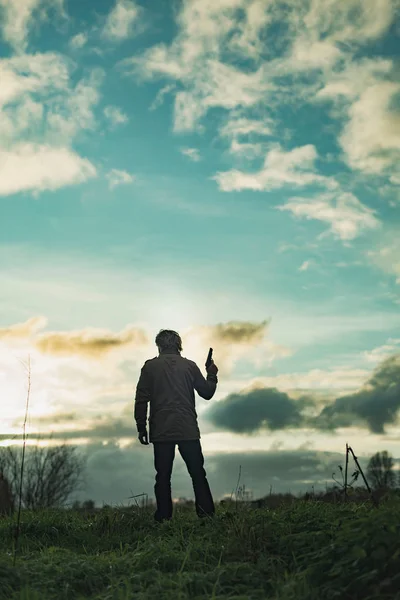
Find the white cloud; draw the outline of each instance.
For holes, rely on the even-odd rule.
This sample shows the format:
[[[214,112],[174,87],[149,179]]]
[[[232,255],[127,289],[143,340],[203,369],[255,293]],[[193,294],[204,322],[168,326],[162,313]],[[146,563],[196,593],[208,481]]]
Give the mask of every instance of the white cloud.
[[[273,88],[272,84],[265,81],[264,74],[264,69],[261,67],[256,71],[249,73],[244,72],[230,65],[227,65],[219,61],[209,61],[207,65],[208,77],[205,77],[196,90],[203,99],[206,108],[215,107],[220,107],[231,109],[238,107],[250,107],[255,105],[263,99],[264,93]]]
[[[243,20],[237,24],[229,41],[229,47],[231,51],[256,59],[262,55],[264,48],[263,40],[261,39],[260,34],[264,27],[273,20],[269,10],[274,3],[270,0],[254,0],[246,3],[242,3],[242,7],[244,14]]]
[[[221,51],[229,36],[232,51],[242,55],[250,52],[256,58],[264,45],[258,37],[262,27],[268,22],[268,3],[257,0],[221,0],[217,3],[210,0],[195,0],[181,4],[182,8],[176,19],[180,31],[170,46],[159,44],[148,49],[143,54],[124,61],[125,66],[133,68],[134,73],[139,73],[143,78],[166,77],[181,81],[185,88],[177,92],[175,101],[174,124],[174,131],[185,131],[198,129],[200,120],[210,108],[221,107],[230,110],[236,107],[249,107],[265,101],[267,92],[272,86],[266,77],[263,66],[250,72],[242,70],[220,60]],[[238,9],[243,11],[244,19],[238,19]]]
[[[368,362],[374,363],[378,363],[388,358],[395,353],[400,351],[400,339],[388,338],[388,343],[374,349],[370,351],[363,352],[363,355]]]
[[[340,97],[347,98],[351,100],[355,99],[359,96],[378,80],[388,75],[392,69],[393,65],[392,61],[387,59],[373,58],[364,58],[357,61],[348,62],[342,70],[329,73],[326,77],[323,87],[316,93],[316,99],[340,99]]]
[[[176,18],[178,33],[170,45],[162,43],[149,48],[140,57],[136,56],[124,62],[145,78],[166,77],[179,80],[185,88],[177,93],[175,108],[175,131],[199,129],[199,121],[211,107],[219,106],[229,110],[237,106],[248,107],[261,103],[266,104],[281,85],[274,87],[273,82],[283,74],[293,74],[315,69],[326,71],[351,54],[352,48],[383,35],[393,21],[395,14],[395,0],[350,0],[338,4],[335,0],[310,0],[303,2],[278,3],[267,0],[194,0],[182,3]],[[276,55],[264,41],[269,29],[276,21],[287,25],[287,32],[281,35],[282,42]],[[250,68],[232,70],[231,64],[222,61],[224,52],[253,63]],[[299,84],[298,91],[304,93]]]
[[[312,81],[296,80],[290,86],[286,101],[297,100],[312,102],[332,93],[345,94],[362,80],[365,73],[358,67],[367,62],[389,62],[372,59],[360,59],[355,66],[352,59],[359,46],[383,36],[395,19],[398,0],[348,0],[339,3],[334,0],[306,0],[302,2],[293,2],[284,8],[277,9],[278,18],[286,22],[288,26],[286,37],[287,51],[281,56],[275,57],[269,64],[271,75],[273,79],[282,75],[290,75],[295,77],[314,71]],[[342,73],[346,73],[347,82],[343,80]],[[284,87],[281,94],[287,93]],[[321,91],[321,80],[324,84]]]
[[[135,177],[123,170],[112,169],[107,175],[109,182],[109,188],[112,189],[120,185],[133,183]]]
[[[88,40],[88,34],[82,32],[72,37],[69,42],[70,47],[75,50],[81,48],[86,45],[86,44]]]
[[[0,92],[0,109],[9,103],[21,100],[25,94],[47,94],[56,92],[60,93],[64,92],[68,89],[69,79],[69,71],[67,62],[59,55],[55,53],[51,53],[41,54],[40,53],[33,55],[21,55],[4,59],[0,59],[0,77],[1,81]]]
[[[106,117],[110,122],[113,127],[123,124],[127,123],[129,120],[128,116],[117,107],[115,106],[106,106],[104,109],[104,113]]]
[[[313,369],[307,372],[297,373],[284,373],[269,377],[259,377],[255,379],[250,383],[249,387],[253,389],[259,387],[275,387],[282,391],[304,392],[306,390],[328,390],[333,394],[349,392],[362,386],[365,381],[370,375],[370,371],[366,369],[358,369],[347,366],[339,366],[331,370],[317,369]]]
[[[0,339],[9,341],[14,340],[24,339],[32,337],[38,331],[44,328],[47,324],[47,319],[42,316],[37,317],[33,317],[29,319],[23,323],[19,323],[6,327],[0,328]]]
[[[69,90],[67,94],[62,100],[62,104],[56,104],[50,107],[47,118],[47,134],[53,140],[58,140],[61,138],[67,140],[71,140],[84,130],[94,130],[96,127],[96,121],[93,110],[100,100],[100,94],[99,89],[104,77],[104,72],[100,69],[94,69],[91,73],[88,79],[79,81],[75,87]]]
[[[298,247],[297,245],[284,242],[281,242],[278,247],[277,253],[282,253],[288,250],[293,249],[298,249]]]
[[[120,64],[129,70],[130,67],[134,74],[138,73],[144,79],[151,79],[162,76],[174,79],[180,79],[189,74],[187,69],[180,64],[180,60],[169,55],[167,46],[163,43],[147,49],[140,57],[136,56],[123,60]]]
[[[238,155],[242,155],[250,159],[259,156],[263,153],[263,143],[252,141],[258,138],[272,135],[272,119],[266,118],[262,119],[252,119],[232,114],[226,121],[224,125],[220,127],[219,132],[222,137],[230,139],[230,153]],[[243,141],[243,139],[249,140],[251,141]]]
[[[275,74],[285,73],[290,74],[300,73],[312,70],[318,70],[326,74],[330,74],[333,67],[337,67],[342,61],[348,61],[355,49],[370,40],[377,39],[385,33],[395,18],[395,4],[398,0],[348,0],[339,3],[335,0],[306,0],[302,2],[290,2],[287,11],[281,5],[277,12],[278,18],[286,20],[289,27],[286,38],[288,50],[283,56],[275,60]]]
[[[307,8],[304,17],[304,25],[311,38],[317,38],[324,37],[335,42],[345,42],[361,43],[378,38],[383,35],[390,25],[394,18],[396,0],[347,0],[339,3],[335,0],[311,0],[303,5]]]
[[[39,54],[32,55],[21,54],[8,59],[0,59],[0,75],[2,83],[0,90],[0,148],[2,180],[0,184],[1,194],[14,193],[21,191],[32,191],[53,190],[62,186],[80,182],[96,175],[96,168],[86,159],[79,156],[71,147],[76,137],[86,130],[95,130],[96,124],[93,109],[100,97],[99,87],[103,79],[103,71],[98,69],[93,70],[88,78],[80,80],[73,88],[70,78],[70,66],[66,59],[55,53]]]
[[[396,277],[396,283],[400,285],[400,236],[397,228],[392,233],[386,228],[385,235],[381,245],[376,249],[366,251],[366,255],[369,259],[371,263],[377,266],[385,272]]]
[[[352,94],[355,87],[359,86],[366,75],[363,63],[376,62],[386,63],[391,61],[371,59],[358,59],[356,65],[351,61],[359,46],[383,36],[395,19],[397,0],[349,0],[339,3],[334,0],[306,0],[301,3],[291,2],[289,11],[278,11],[280,18],[287,19],[289,26],[286,38],[288,50],[284,55],[273,60],[273,74],[301,75],[314,71],[312,80],[306,82],[302,79],[293,82],[289,89],[289,94],[296,100],[312,102],[327,96],[332,92],[340,94]],[[342,112],[337,113],[333,117],[342,117]],[[324,87],[321,91],[321,81]]]
[[[351,168],[370,174],[386,174],[396,177],[400,172],[399,164],[400,156],[400,111],[394,108],[395,97],[400,93],[400,85],[394,71],[394,65],[391,60],[374,58],[361,60],[347,64],[344,70],[329,75],[323,86],[316,95],[315,100],[329,100],[334,101],[338,116],[344,116],[344,125],[338,141],[344,152],[344,159]]]
[[[192,161],[197,162],[201,160],[200,154],[198,149],[194,148],[181,148],[180,150],[182,154],[186,156],[192,160]]]
[[[96,169],[89,160],[82,158],[70,149],[63,147],[55,147],[25,143],[13,145],[12,150],[0,150],[0,195],[7,195],[27,191],[33,191],[54,190],[64,186],[82,182],[96,175]]]
[[[181,12],[177,15],[177,20],[180,30],[178,37],[171,50],[180,55],[180,58],[187,66],[203,55],[217,54],[221,48],[225,37],[238,25],[237,12],[239,8],[245,11],[246,5],[253,4],[243,0],[221,0],[217,3],[210,0],[194,0],[190,2],[183,3]]]
[[[340,142],[345,153],[349,164],[354,169],[358,169],[370,173],[378,174],[392,168],[396,169],[400,175],[400,111],[391,109],[390,106],[396,95],[400,94],[400,84],[388,81],[384,81],[370,86],[351,107],[349,111],[349,121],[340,137]]]
[[[229,137],[236,138],[240,136],[248,136],[249,134],[253,134],[261,136],[272,136],[272,130],[271,125],[273,120],[266,118],[262,120],[252,119],[241,117],[231,117],[220,129],[220,134],[225,137]]]
[[[241,107],[248,108],[256,105],[265,100],[266,93],[274,87],[270,82],[265,81],[264,70],[261,66],[256,72],[246,73],[231,65],[227,65],[217,60],[209,59],[201,68],[201,70],[188,75],[188,89],[177,93],[175,102],[174,131],[178,132],[194,130],[198,128],[199,121],[210,109],[219,107],[229,110]]]
[[[302,218],[319,220],[331,225],[330,229],[319,236],[321,238],[331,233],[341,240],[345,241],[352,240],[365,230],[378,228],[381,224],[374,214],[376,211],[367,207],[360,202],[353,194],[340,192],[341,193],[328,193],[318,196],[310,201],[303,198],[292,198],[288,203],[274,207],[280,210],[287,210],[292,212],[296,216]]]
[[[311,262],[309,259],[308,261],[304,261],[301,266],[300,266],[298,270],[301,271],[305,271],[309,269]]]
[[[388,113],[389,89],[373,88],[368,96],[365,86],[367,81],[374,82],[374,71],[385,73],[391,66],[391,60],[363,59],[353,65],[352,58],[359,46],[383,36],[395,20],[397,0],[317,0],[278,2],[266,0],[192,0],[181,4],[176,16],[177,34],[170,44],[160,43],[125,61],[125,66],[144,79],[166,79],[175,82],[162,90],[175,91],[174,132],[203,131],[203,118],[212,108],[222,108],[228,113],[220,130],[221,136],[230,140],[230,153],[235,157],[254,159],[265,151],[262,141],[253,137],[260,135],[271,135],[277,128],[270,118],[266,121],[254,119],[254,114],[271,107],[276,108],[284,102],[291,104],[318,99],[339,98],[338,106],[343,110],[343,101],[354,104],[350,111],[342,110],[330,115],[336,117],[348,114],[349,120],[339,141],[344,152],[344,158],[351,168],[376,173],[392,168],[399,162],[397,116]],[[266,165],[260,172],[248,173],[235,169],[216,175],[221,190],[267,190],[286,185],[300,186],[316,183],[334,187],[333,182],[312,172]],[[283,26],[277,43],[266,44],[266,40],[272,39],[276,22]],[[294,78],[290,84],[282,83],[282,75]],[[163,96],[161,92],[151,109],[160,103]],[[240,118],[232,114],[241,108]],[[246,134],[254,139],[239,139]],[[307,75],[313,72],[314,77],[310,80]],[[233,67],[233,57],[238,59]]]
[[[182,132],[203,129],[197,124],[207,111],[198,99],[192,92],[180,91],[175,95],[174,120],[174,132]]]
[[[166,95],[175,89],[175,84],[168,84],[159,90],[154,100],[149,107],[149,110],[152,111],[156,109],[160,106],[161,106],[164,100],[164,96]]]
[[[44,18],[47,12],[50,8],[55,9],[58,14],[63,14],[63,0],[0,0],[0,21],[4,39],[17,51],[21,52],[26,49],[27,43],[28,31],[34,17],[39,20]],[[43,10],[38,11],[39,7]]]
[[[254,173],[247,173],[235,169],[225,172],[219,172],[213,177],[218,183],[221,191],[238,191],[246,189],[262,191],[281,187],[285,185],[300,186],[319,184],[332,188],[337,185],[333,179],[319,175],[314,172],[314,163],[317,157],[317,153],[314,145],[305,145],[286,152],[277,146],[269,151],[265,159],[263,168],[259,171]]]
[[[362,261],[356,260],[354,261],[347,261],[349,262],[344,261],[340,261],[336,263],[335,264],[336,267],[341,268],[345,268],[353,266],[362,266],[364,263]]]
[[[259,156],[263,154],[263,148],[262,144],[258,143],[241,143],[234,139],[232,139],[230,147],[230,151],[232,154],[241,155],[249,159]]]
[[[294,41],[290,56],[283,60],[278,62],[282,71],[287,73],[300,72],[316,69],[325,69],[334,65],[340,58],[342,53],[330,40],[320,40],[310,41],[309,36],[300,36]]]
[[[0,75],[2,83],[0,90],[0,118],[2,126],[0,145],[7,142],[7,148],[14,138],[20,140],[21,136],[36,142],[48,142],[53,140],[59,143],[61,138],[69,141],[82,130],[95,128],[93,108],[100,99],[99,88],[103,80],[104,72],[100,69],[92,70],[89,77],[78,81],[74,88],[71,85],[68,61],[55,53],[48,54],[22,55],[7,59],[0,60]]]
[[[116,41],[124,39],[130,36],[133,31],[133,27],[139,19],[141,12],[140,7],[132,0],[117,0],[115,6],[109,14],[106,21],[102,34],[105,38]]]

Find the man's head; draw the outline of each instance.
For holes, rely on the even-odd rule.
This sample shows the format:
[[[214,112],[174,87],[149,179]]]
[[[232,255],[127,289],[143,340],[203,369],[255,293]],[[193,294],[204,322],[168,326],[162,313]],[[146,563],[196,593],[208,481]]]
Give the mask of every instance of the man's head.
[[[182,352],[182,341],[180,335],[176,332],[172,330],[168,330],[160,330],[155,339],[155,342],[159,350],[164,352],[169,350]]]

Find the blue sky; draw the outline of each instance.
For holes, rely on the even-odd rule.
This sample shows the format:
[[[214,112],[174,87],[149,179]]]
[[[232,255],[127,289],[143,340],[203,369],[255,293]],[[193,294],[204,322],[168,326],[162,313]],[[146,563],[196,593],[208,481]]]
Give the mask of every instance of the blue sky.
[[[200,398],[197,403],[204,454],[209,457],[217,497],[229,492],[219,475],[224,454],[232,455],[232,486],[244,453],[248,461],[247,486],[259,495],[270,486],[261,482],[258,463],[268,464],[273,478],[280,459],[299,465],[309,451],[318,466],[337,459],[349,439],[362,457],[386,448],[399,458],[398,404],[389,391],[400,387],[400,148],[399,5],[397,0],[350,0],[339,5],[332,0],[223,0],[70,2],[42,0],[0,0],[0,266],[3,285],[0,294],[0,381],[10,401],[3,419],[3,444],[19,431],[24,407],[24,375],[18,358],[32,361],[31,433],[46,436],[52,431],[87,450],[95,483],[87,492],[99,500],[122,502],[124,483],[132,461],[144,461],[140,484],[152,495],[152,450],[138,445],[132,416],[134,390],[143,360],[156,355],[154,337],[160,328],[178,328],[184,340],[183,354],[203,365],[210,345],[221,372],[215,406],[221,402],[219,415]],[[298,414],[302,394],[313,399],[311,422],[302,415],[276,429],[271,389],[287,394]],[[260,404],[252,431],[234,430],[234,394]],[[101,488],[101,455],[119,451],[121,467],[110,492]],[[311,483],[325,486],[325,474],[297,480],[281,474],[274,481],[278,489],[305,489]],[[176,496],[191,495],[183,464],[176,462]],[[97,430],[98,418],[111,433]],[[365,396],[368,385],[377,395]]]

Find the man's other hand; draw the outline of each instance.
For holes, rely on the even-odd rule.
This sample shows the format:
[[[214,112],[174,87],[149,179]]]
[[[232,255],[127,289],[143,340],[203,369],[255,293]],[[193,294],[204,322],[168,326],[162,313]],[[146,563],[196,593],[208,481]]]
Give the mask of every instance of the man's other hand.
[[[138,438],[141,444],[145,445],[149,445],[148,436],[147,430],[143,430],[145,431],[139,432]]]
[[[218,371],[218,367],[216,365],[213,360],[212,361],[208,368],[206,368],[206,370],[208,374],[217,375]]]

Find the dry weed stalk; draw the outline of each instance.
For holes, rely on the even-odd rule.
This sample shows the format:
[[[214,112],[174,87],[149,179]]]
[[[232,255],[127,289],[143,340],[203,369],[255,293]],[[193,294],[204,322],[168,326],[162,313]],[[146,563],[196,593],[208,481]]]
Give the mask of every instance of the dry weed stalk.
[[[30,358],[29,354],[28,361],[27,373],[28,379],[28,385],[26,402],[25,413],[23,428],[23,447],[21,464],[20,481],[19,491],[18,510],[17,523],[15,535],[14,551],[13,562],[13,566],[15,566],[17,553],[20,530],[21,505],[22,503],[22,491],[23,479],[24,463],[26,443],[26,425],[28,414],[30,396],[31,384],[31,375]]]

